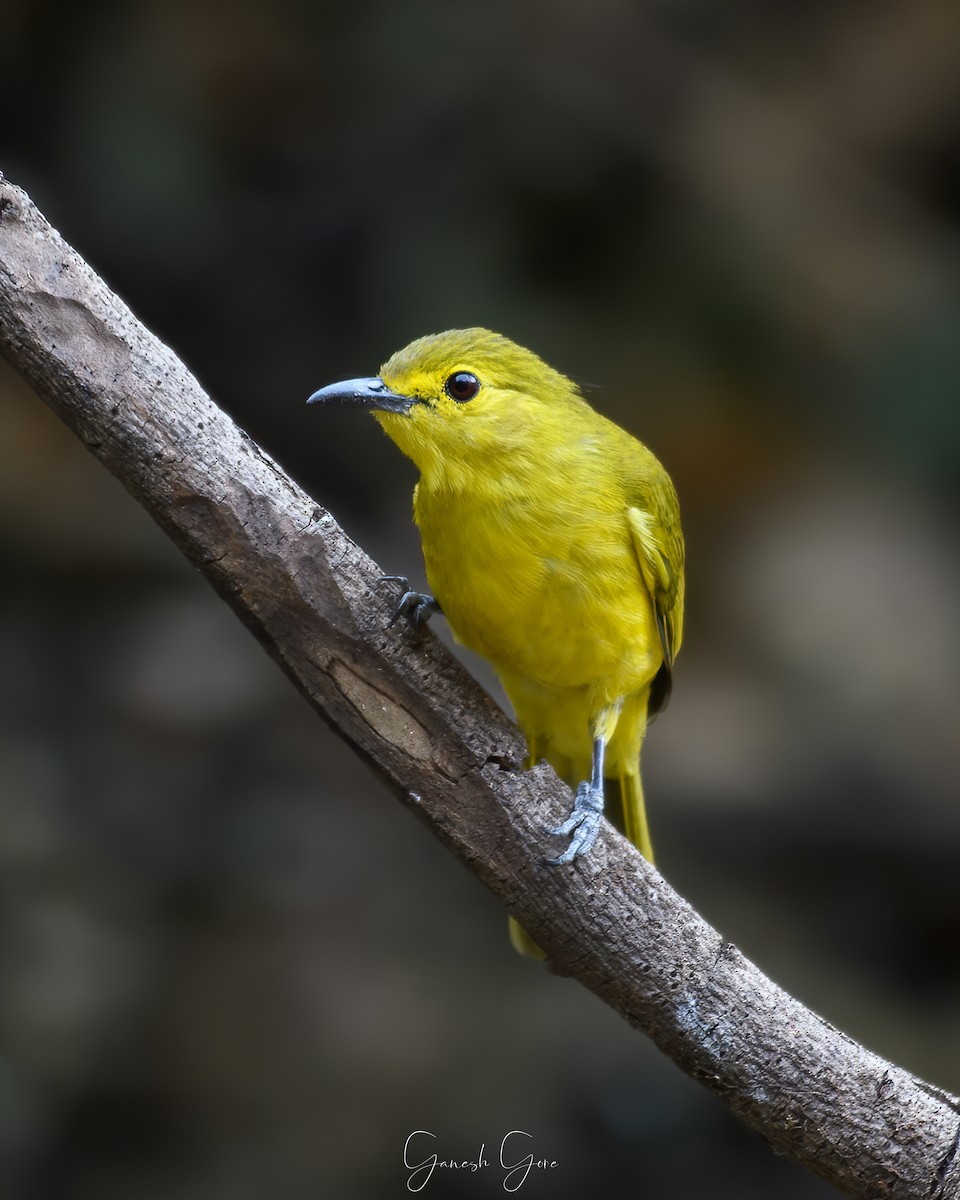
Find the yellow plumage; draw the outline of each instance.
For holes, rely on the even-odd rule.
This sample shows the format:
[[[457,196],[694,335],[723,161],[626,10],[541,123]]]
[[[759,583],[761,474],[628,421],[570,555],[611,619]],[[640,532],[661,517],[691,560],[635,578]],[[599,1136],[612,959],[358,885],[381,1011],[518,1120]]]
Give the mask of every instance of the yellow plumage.
[[[422,475],[413,496],[429,584],[457,639],[491,661],[513,705],[533,762],[544,757],[578,793],[565,862],[590,848],[597,819],[589,782],[598,762],[604,776],[619,780],[623,814],[611,814],[645,855],[653,860],[639,776],[640,749],[647,721],[667,700],[671,666],[682,636],[684,550],[676,494],[664,468],[645,446],[592,409],[571,382],[530,352],[487,330],[468,328],[419,339],[386,361],[377,380],[357,380],[323,389],[310,399],[365,404]],[[511,933],[519,949],[537,952],[527,935],[516,926]]]

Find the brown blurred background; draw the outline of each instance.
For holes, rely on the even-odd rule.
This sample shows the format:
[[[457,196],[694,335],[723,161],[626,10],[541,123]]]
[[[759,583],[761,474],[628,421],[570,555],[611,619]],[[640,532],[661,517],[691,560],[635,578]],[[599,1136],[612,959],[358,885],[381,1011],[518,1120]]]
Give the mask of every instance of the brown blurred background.
[[[408,499],[415,474],[369,419],[304,408],[313,388],[344,375],[367,374],[412,336],[470,322],[502,330],[589,386],[593,401],[655,448],[681,491],[689,551],[689,616],[672,705],[648,739],[644,770],[661,870],[718,927],[780,982],[859,1040],[941,1086],[960,1090],[960,887],[960,555],[960,9],[953,0],[867,0],[775,6],[752,0],[352,3],[178,0],[73,5],[7,0],[2,11],[0,164],[242,424],[390,570],[422,579]],[[813,1200],[833,1192],[768,1149],[587,992],[511,954],[500,908],[324,729],[229,613],[123,492],[7,369],[0,373],[0,543],[3,560],[0,856],[0,1188],[15,1200],[288,1200],[406,1195],[401,1147],[412,1129],[433,1130],[441,1157],[472,1158],[516,1127],[560,1167],[521,1194]],[[436,1174],[426,1194],[474,1198],[501,1194],[500,1171]]]

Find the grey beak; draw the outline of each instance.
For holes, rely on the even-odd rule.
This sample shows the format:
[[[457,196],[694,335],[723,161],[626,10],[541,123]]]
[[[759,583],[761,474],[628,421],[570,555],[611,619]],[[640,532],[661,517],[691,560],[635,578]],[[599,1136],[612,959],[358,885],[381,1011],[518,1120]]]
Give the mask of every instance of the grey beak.
[[[407,413],[416,401],[412,398],[392,393],[382,379],[377,377],[348,380],[327,385],[313,393],[307,400],[307,404],[323,404],[340,405],[398,413]]]

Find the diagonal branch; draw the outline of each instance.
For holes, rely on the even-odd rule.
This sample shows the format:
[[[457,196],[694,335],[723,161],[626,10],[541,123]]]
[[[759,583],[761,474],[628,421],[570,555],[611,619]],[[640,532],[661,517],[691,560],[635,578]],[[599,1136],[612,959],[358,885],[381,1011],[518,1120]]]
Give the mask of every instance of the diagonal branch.
[[[0,177],[0,350],[43,398],[147,509],[238,614],[319,713],[342,734],[465,865],[503,900],[548,953],[554,969],[577,977],[772,1143],[851,1196],[944,1199],[960,1194],[960,1102],[859,1046],[777,987],[716,932],[608,825],[587,858],[566,869],[549,868],[543,860],[543,828],[567,813],[568,792],[545,765],[522,773],[520,736],[486,694],[432,636],[385,628],[389,607],[375,564],[211,400],[174,354],[143,326],[45,220],[22,191]]]

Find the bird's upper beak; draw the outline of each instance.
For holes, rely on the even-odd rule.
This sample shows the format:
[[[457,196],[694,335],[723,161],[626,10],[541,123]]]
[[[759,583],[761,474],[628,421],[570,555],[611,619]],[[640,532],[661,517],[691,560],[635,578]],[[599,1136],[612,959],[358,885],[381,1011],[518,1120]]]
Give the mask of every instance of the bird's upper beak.
[[[335,404],[396,413],[407,413],[416,401],[415,398],[404,396],[391,392],[383,380],[377,377],[348,380],[327,385],[313,393],[307,400],[307,404]]]

